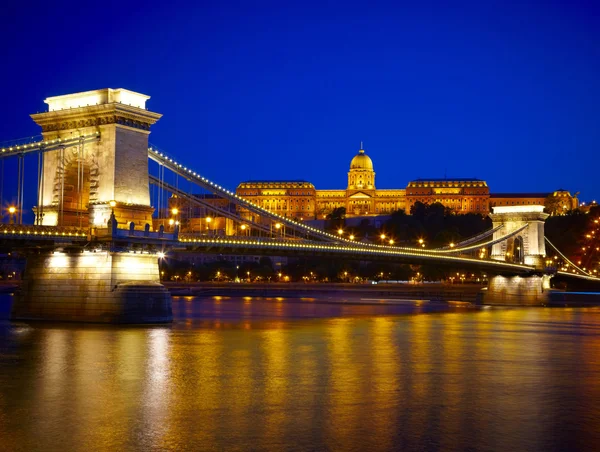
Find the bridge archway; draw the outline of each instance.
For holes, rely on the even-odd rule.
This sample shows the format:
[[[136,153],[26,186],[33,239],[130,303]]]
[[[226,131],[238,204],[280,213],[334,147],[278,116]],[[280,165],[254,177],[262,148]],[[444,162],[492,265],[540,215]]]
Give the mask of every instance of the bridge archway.
[[[511,255],[512,257],[511,262],[516,263],[522,264],[524,260],[524,241],[522,235],[517,235],[512,242],[512,248]]]
[[[98,164],[95,154],[88,143],[87,147],[82,144],[81,145],[60,149],[55,157],[54,174],[45,175],[52,188],[51,200],[43,199],[45,191],[41,190],[39,204],[46,207],[34,209],[37,223],[37,216],[41,217],[40,224],[51,225],[88,227],[89,223],[88,211],[90,203],[97,199],[98,175]]]

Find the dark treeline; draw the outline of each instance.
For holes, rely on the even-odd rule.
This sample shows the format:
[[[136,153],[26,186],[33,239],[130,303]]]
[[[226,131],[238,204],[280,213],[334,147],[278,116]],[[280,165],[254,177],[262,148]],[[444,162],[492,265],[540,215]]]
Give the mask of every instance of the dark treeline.
[[[345,259],[299,258],[290,258],[287,264],[276,268],[268,257],[262,257],[259,262],[247,262],[237,265],[224,258],[203,264],[193,264],[185,260],[178,260],[168,257],[161,262],[161,279],[167,281],[206,281],[277,282],[333,282],[358,283],[370,280],[378,281],[383,280],[410,281],[429,280],[433,281],[446,280],[457,283],[464,282],[477,282],[477,278],[482,279],[482,275],[455,268],[441,268],[437,266],[413,265],[388,262],[379,262],[357,261]]]
[[[546,237],[565,255],[575,263],[592,271],[600,272],[600,206],[592,206],[586,213],[578,209],[569,212],[565,215],[553,216],[549,217],[546,221],[545,228]],[[547,246],[547,253],[551,253]]]
[[[459,215],[453,214],[451,209],[444,206],[440,203],[436,203],[429,205],[417,201],[412,207],[409,215],[403,209],[392,213],[390,219],[380,228],[370,225],[368,220],[364,220],[359,226],[345,228],[345,208],[338,209],[332,214],[328,223],[328,229],[333,233],[341,227],[345,230],[345,236],[354,235],[359,240],[367,240],[378,243],[382,234],[386,236],[386,240],[393,239],[395,244],[416,245],[421,238],[427,248],[434,248],[456,243],[491,228],[492,223],[489,217],[478,214],[467,214]]]

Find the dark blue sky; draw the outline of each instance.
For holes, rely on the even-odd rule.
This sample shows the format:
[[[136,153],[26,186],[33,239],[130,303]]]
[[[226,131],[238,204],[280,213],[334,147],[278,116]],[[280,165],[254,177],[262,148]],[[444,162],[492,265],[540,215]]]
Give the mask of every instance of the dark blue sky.
[[[231,2],[222,0],[191,5],[167,2],[48,2],[34,6],[26,1],[0,6],[3,27],[1,47],[2,108],[0,112],[0,141],[40,133],[27,114],[45,110],[44,97],[107,87],[121,87],[151,95],[148,108],[165,115],[154,127],[149,140],[211,179],[232,189],[245,179],[307,179],[320,188],[346,188],[348,165],[362,140],[375,165],[377,188],[402,188],[413,178],[475,177],[487,180],[493,192],[551,191],[560,187],[581,192],[582,200],[592,200],[599,194],[597,154],[600,146],[600,9],[591,2],[469,2],[360,3],[342,2]]]

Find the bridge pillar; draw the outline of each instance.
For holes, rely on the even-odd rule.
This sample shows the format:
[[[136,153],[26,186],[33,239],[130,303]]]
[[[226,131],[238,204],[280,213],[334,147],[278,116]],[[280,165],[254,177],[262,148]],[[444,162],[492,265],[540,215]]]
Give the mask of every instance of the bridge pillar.
[[[98,139],[92,142],[83,139],[77,144],[44,153],[42,184],[38,204],[34,210],[43,225],[86,226],[106,227],[108,219],[113,211],[121,228],[128,228],[132,220],[138,229],[143,229],[146,223],[152,224],[148,174],[148,137],[151,127],[162,115],[146,110],[145,104],[149,96],[122,89],[103,89],[47,98],[48,112],[31,115],[32,119],[41,126],[44,140],[50,141],[69,139],[97,134]]]
[[[494,233],[494,240],[523,228],[520,232],[506,240],[492,245],[491,259],[514,262],[534,266],[540,270],[544,268],[545,248],[544,223],[549,214],[543,212],[544,207],[536,205],[528,206],[521,205],[519,206],[499,206],[493,207],[493,213],[489,215],[493,222],[493,227],[504,226]]]
[[[489,277],[488,287],[482,290],[479,298],[479,302],[486,305],[515,306],[540,306],[548,304],[552,290],[550,286],[550,281],[553,275],[541,274],[543,275],[533,274],[534,275],[512,276],[497,275]]]
[[[160,284],[158,263],[156,255],[147,254],[119,253],[104,251],[77,251],[73,253],[49,252],[28,255],[25,273],[20,292],[16,296],[12,313],[12,319],[114,323],[158,323],[172,321],[171,297],[166,288]]]
[[[48,98],[49,112],[30,115],[42,129],[43,138],[54,145],[65,141],[70,144],[44,153],[38,204],[34,209],[37,225],[68,226],[107,228],[108,239],[135,237],[135,230],[143,231],[147,224],[152,224],[148,169],[148,137],[151,127],[162,115],[146,110],[145,104],[149,96],[122,89],[103,89]],[[166,322],[172,319],[170,294],[160,283],[157,255],[128,252],[76,250],[72,253],[50,252],[28,255],[23,284],[13,306],[13,319],[28,319],[120,323]],[[129,234],[120,235],[117,229],[130,229]]]
[[[530,265],[535,268],[530,275],[490,275],[488,287],[481,292],[479,299],[482,304],[516,306],[534,306],[544,305],[549,303],[551,290],[550,283],[552,275],[544,273],[545,263],[545,251],[544,224],[548,214],[543,212],[544,207],[536,205],[530,206],[518,205],[520,206],[499,206],[493,207],[493,213],[489,215],[493,222],[493,227],[504,226],[494,233],[494,240],[518,231],[515,235],[492,246],[491,258],[498,260]]]

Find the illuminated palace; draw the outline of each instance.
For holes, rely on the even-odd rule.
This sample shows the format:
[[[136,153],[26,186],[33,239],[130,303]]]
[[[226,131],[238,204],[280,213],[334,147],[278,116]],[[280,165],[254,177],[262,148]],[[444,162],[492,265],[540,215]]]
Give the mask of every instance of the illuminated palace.
[[[405,209],[405,189],[392,189],[376,190],[375,185],[375,173],[371,159],[362,148],[351,161],[348,176],[348,184],[346,189],[322,190],[317,190],[312,183],[305,181],[244,181],[237,187],[236,194],[281,215],[304,220],[322,218],[337,208],[345,207],[347,216],[362,216],[387,214],[400,209]]]
[[[271,211],[287,217],[303,220],[323,219],[337,208],[346,208],[346,217],[387,215],[397,210],[404,210],[408,213],[413,205],[418,201],[429,204],[438,202],[458,213],[477,213],[486,215],[494,205],[543,205],[546,197],[552,193],[511,193],[493,194],[484,180],[476,179],[419,179],[410,181],[405,189],[376,189],[373,161],[361,148],[351,161],[348,176],[347,189],[321,190],[315,189],[313,184],[304,180],[286,181],[279,180],[245,181],[239,184],[236,191],[237,195],[249,200]],[[553,194],[564,199],[564,205],[570,210],[578,207],[578,200],[565,190],[559,190]]]

